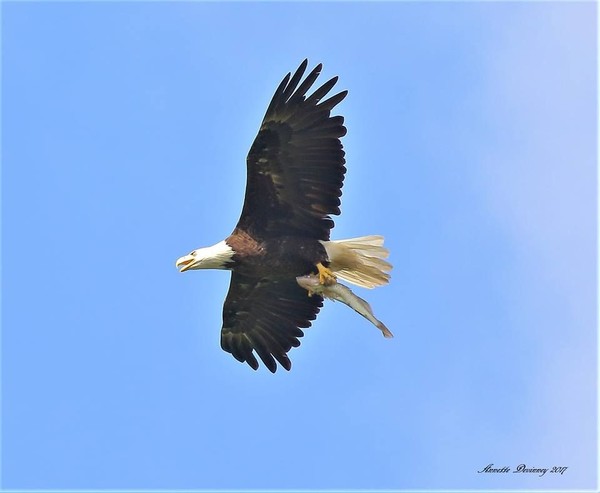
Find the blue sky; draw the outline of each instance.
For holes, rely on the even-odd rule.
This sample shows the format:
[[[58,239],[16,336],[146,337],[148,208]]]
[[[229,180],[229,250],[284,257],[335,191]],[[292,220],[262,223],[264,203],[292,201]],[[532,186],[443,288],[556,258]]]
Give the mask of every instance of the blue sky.
[[[6,489],[211,489],[270,488],[305,489],[581,489],[596,487],[597,338],[596,325],[596,6],[592,3],[62,3],[2,3],[2,486]],[[346,117],[347,180],[333,238],[383,233],[395,267],[391,286],[373,291],[357,289],[396,336],[391,340],[345,306],[328,302],[292,357],[292,372],[253,371],[219,349],[221,312],[230,274],[218,271],[177,273],[175,259],[197,247],[213,244],[229,234],[241,210],[245,180],[245,157],[276,85],[305,58],[324,63],[323,81],[336,74],[350,94],[337,110]],[[477,474],[490,462],[496,466],[569,467],[565,474]]]

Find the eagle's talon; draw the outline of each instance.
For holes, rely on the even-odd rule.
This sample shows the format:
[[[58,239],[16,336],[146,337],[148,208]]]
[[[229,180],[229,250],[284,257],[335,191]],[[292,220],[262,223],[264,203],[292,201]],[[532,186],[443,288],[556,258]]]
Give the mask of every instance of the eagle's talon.
[[[320,262],[316,264],[319,274],[319,281],[321,285],[328,286],[335,284],[337,281],[336,277],[330,269],[326,267]]]

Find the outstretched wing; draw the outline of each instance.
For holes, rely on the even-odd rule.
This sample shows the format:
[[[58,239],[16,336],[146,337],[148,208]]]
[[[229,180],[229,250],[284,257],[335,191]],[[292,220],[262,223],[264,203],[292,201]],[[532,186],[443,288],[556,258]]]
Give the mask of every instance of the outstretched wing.
[[[253,350],[273,374],[277,368],[277,362],[287,370],[291,369],[291,362],[286,353],[292,348],[300,345],[299,338],[304,335],[302,328],[307,328],[316,317],[323,302],[323,298],[317,295],[309,297],[306,290],[300,287],[295,279],[282,281],[261,280],[247,277],[233,272],[229,290],[223,307],[223,326],[221,334],[221,348],[230,353],[240,362],[247,362],[255,371],[259,365]]]
[[[330,229],[335,225],[329,215],[340,215],[340,204],[341,190],[346,169],[343,149],[340,138],[346,134],[343,116],[330,116],[331,110],[346,97],[347,91],[343,91],[323,101],[337,81],[337,76],[331,79],[313,92],[310,96],[305,96],[321,72],[322,64],[317,65],[300,84],[308,63],[305,59],[292,77],[289,72],[277,89],[269,105],[257,136],[247,157],[247,182],[244,206],[237,227],[257,237],[284,235],[300,236],[328,241]]]

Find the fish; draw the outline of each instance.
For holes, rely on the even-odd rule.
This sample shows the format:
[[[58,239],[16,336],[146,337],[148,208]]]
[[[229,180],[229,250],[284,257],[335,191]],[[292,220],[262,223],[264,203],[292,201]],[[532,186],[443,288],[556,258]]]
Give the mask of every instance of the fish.
[[[318,275],[314,274],[295,277],[300,286],[308,291],[308,295],[311,296],[316,294],[335,301],[340,301],[350,307],[377,327],[382,333],[385,338],[392,338],[393,334],[383,323],[374,316],[372,308],[367,301],[354,294],[351,289],[335,280],[324,284],[321,283]]]

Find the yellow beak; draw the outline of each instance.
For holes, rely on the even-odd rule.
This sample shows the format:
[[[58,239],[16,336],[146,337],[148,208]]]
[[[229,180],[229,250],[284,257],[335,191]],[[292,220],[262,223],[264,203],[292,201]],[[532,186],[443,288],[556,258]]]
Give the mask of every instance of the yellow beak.
[[[196,259],[193,255],[187,255],[179,258],[176,262],[176,267],[181,271],[179,272],[184,272],[189,269],[192,268],[195,263]]]

